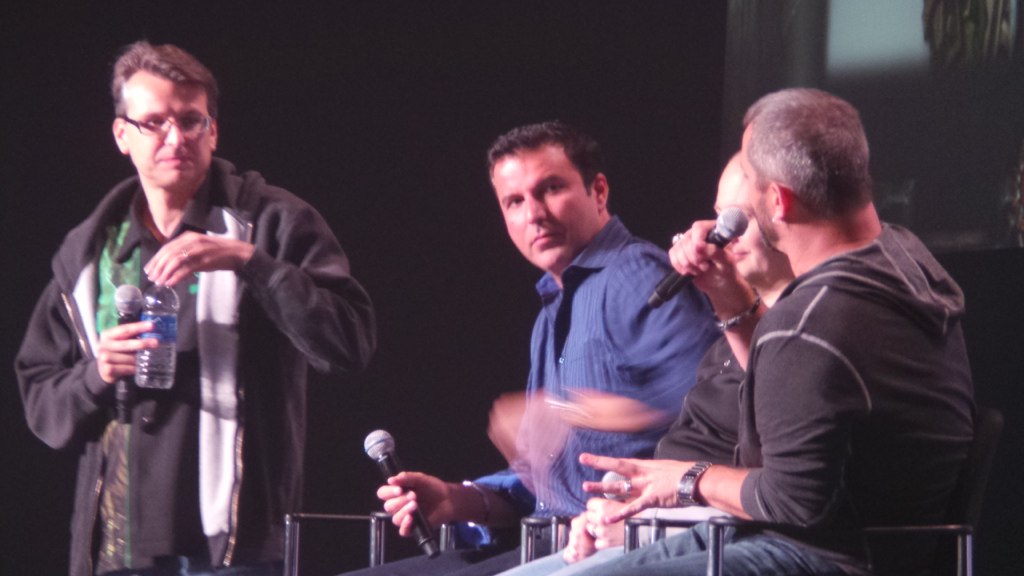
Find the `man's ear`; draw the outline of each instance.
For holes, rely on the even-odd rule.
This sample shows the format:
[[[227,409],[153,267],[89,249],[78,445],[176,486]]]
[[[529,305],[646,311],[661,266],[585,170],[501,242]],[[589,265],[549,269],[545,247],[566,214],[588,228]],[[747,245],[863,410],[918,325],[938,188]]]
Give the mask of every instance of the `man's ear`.
[[[769,187],[769,205],[771,209],[773,221],[786,221],[791,218],[797,200],[793,191],[790,187],[781,184],[776,182],[772,182]]]
[[[218,125],[216,119],[211,119],[211,124],[209,130],[209,137],[210,141],[211,151],[215,152],[217,148],[218,140]]]
[[[117,146],[121,153],[125,155],[129,154],[128,144],[125,138],[125,131],[128,124],[121,118],[115,118],[112,124],[112,132]]]
[[[591,192],[596,198],[599,208],[602,212],[607,210],[610,188],[607,179],[603,173],[597,173],[591,185]]]

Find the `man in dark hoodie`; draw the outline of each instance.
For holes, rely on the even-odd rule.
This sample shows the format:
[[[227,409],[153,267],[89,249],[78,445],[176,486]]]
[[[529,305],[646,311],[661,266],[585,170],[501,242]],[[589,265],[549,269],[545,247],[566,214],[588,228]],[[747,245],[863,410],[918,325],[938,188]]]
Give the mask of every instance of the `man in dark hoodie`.
[[[299,510],[305,429],[307,367],[341,373],[365,367],[376,343],[374,313],[366,292],[350,275],[347,258],[321,215],[298,197],[268,184],[256,172],[237,173],[230,163],[212,156],[217,144],[217,84],[209,69],[178,47],[138,42],[128,47],[116,62],[111,87],[116,115],[111,128],[117,147],[133,162],[138,175],[117,185],[83,223],[70,232],[53,261],[53,275],[36,307],[15,364],[29,427],[48,445],[80,454],[71,536],[70,573],[74,576],[101,574],[280,574],[284,512]],[[115,398],[115,383],[134,375],[136,351],[156,347],[152,322],[119,323],[114,294],[124,284],[145,288],[152,284],[172,286],[178,297],[176,372],[170,389],[138,389],[132,404]]]
[[[740,531],[726,533],[724,573],[819,574],[869,574],[886,555],[848,529],[867,526],[942,522],[973,434],[973,392],[960,321],[964,310],[962,292],[916,237],[904,229],[880,223],[872,202],[867,143],[857,111],[845,101],[818,90],[790,89],[764,96],[747,111],[741,154],[744,173],[752,184],[750,208],[766,241],[789,257],[796,278],[756,326],[747,375],[741,389],[739,444],[735,467],[697,462],[628,460],[583,454],[581,462],[628,476],[635,498],[629,506],[603,519],[610,523],[651,506],[709,505],[747,519],[772,521],[788,526],[780,532]],[[584,574],[703,574],[706,569],[706,524],[591,570]],[[681,273],[702,274],[719,253],[696,238],[685,260],[674,262]],[[928,546],[903,547],[901,573],[909,573],[930,561]],[[751,303],[720,298],[712,301],[720,318],[739,313]],[[621,483],[585,485],[590,492],[622,490]]]

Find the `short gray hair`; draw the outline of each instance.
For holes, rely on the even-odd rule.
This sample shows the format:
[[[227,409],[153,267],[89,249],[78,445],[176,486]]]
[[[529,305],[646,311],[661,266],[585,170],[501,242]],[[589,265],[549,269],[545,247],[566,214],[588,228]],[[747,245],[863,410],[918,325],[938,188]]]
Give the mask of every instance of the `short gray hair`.
[[[845,100],[820,90],[801,88],[793,88],[771,93],[761,98],[749,108],[744,118],[744,126],[749,127],[751,134],[748,146],[748,159],[757,173],[756,187],[762,191],[770,181],[776,181],[792,189],[799,200],[817,217],[833,218],[863,207],[872,200],[872,181],[869,170],[869,148],[858,111]]]

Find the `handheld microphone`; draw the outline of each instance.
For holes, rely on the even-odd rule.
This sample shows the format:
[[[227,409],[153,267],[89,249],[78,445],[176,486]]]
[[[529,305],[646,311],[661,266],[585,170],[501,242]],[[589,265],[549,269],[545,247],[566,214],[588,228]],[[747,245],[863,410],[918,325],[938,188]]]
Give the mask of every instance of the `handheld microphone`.
[[[628,478],[614,471],[607,471],[602,478],[602,482],[606,483],[628,481]],[[623,502],[627,500],[630,494],[627,494],[606,492],[602,494],[606,499],[616,501]]]
[[[723,247],[746,231],[748,220],[746,214],[740,209],[736,207],[730,207],[721,212],[716,221],[715,228],[708,233],[705,241],[719,247]],[[648,300],[648,305],[652,308],[659,307],[682,290],[684,286],[692,280],[692,275],[682,275],[672,270],[661,280]]]
[[[377,430],[370,433],[364,441],[364,449],[368,456],[376,461],[385,480],[400,473],[403,469],[395,454],[395,443],[391,435],[386,430]],[[440,551],[436,540],[421,510],[417,509],[413,516],[413,536],[423,553],[432,558],[436,557]]]
[[[114,299],[115,307],[118,314],[118,324],[121,325],[139,321],[141,310],[143,306],[143,296],[141,291],[138,287],[128,284],[123,284],[116,289]],[[130,423],[131,403],[131,389],[128,377],[118,379],[115,385],[115,398],[118,421],[122,423]]]

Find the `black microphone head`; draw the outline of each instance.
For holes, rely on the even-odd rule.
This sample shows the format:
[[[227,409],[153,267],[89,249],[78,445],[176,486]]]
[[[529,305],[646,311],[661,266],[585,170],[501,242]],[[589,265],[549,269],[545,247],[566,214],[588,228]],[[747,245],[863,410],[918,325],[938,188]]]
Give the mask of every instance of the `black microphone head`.
[[[115,307],[120,317],[137,315],[141,310],[143,305],[143,296],[141,290],[136,286],[128,284],[123,284],[117,288],[114,297]]]
[[[364,449],[368,456],[375,460],[379,461],[387,454],[393,453],[395,449],[395,443],[393,437],[386,430],[375,430],[368,435],[364,441]]]
[[[726,241],[730,241],[742,235],[746,230],[748,226],[748,219],[744,211],[737,207],[733,206],[722,211],[716,220],[716,224],[714,232],[719,237]]]

